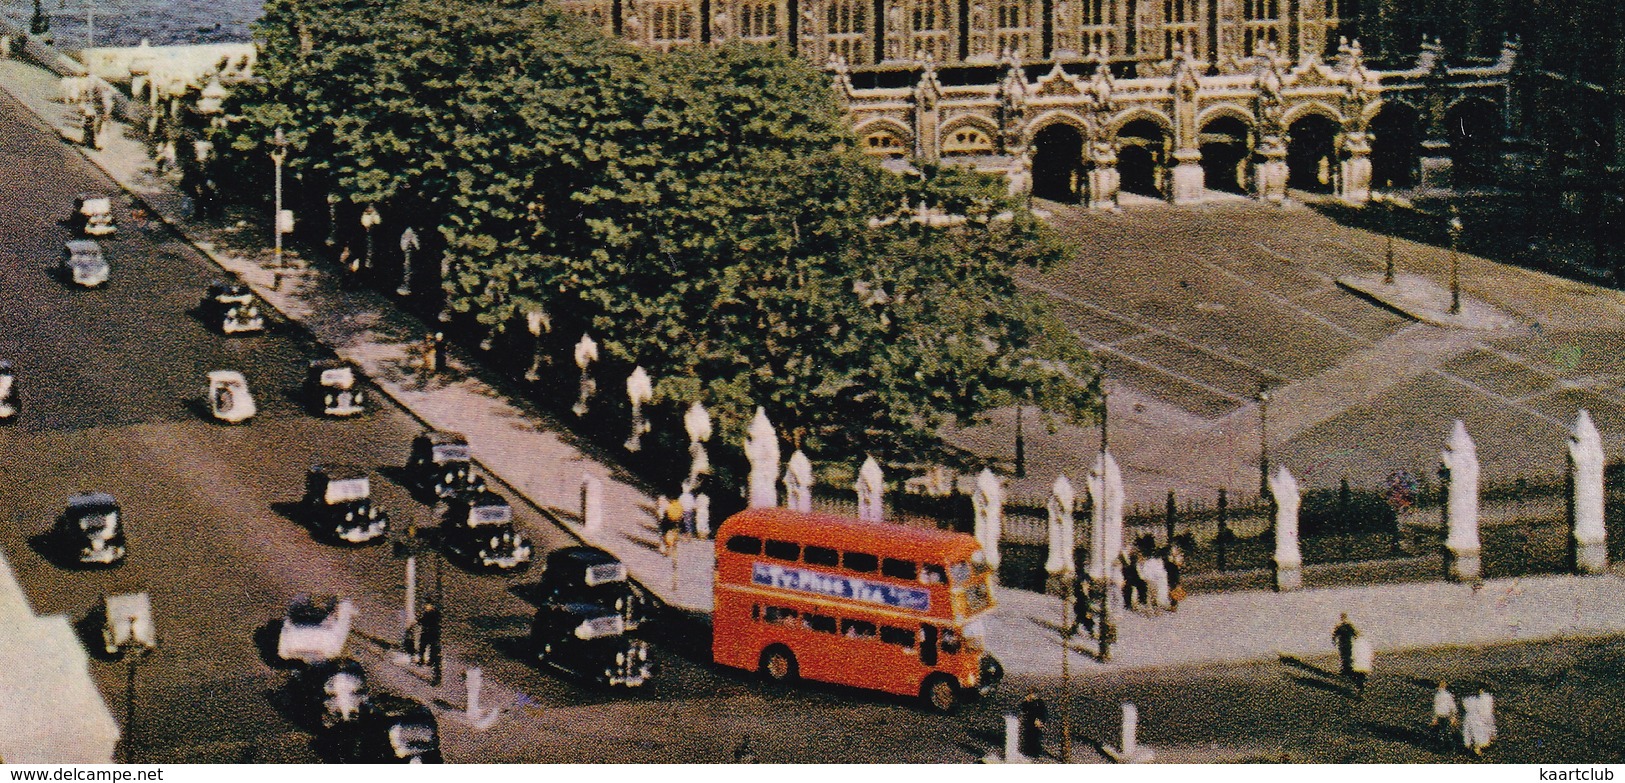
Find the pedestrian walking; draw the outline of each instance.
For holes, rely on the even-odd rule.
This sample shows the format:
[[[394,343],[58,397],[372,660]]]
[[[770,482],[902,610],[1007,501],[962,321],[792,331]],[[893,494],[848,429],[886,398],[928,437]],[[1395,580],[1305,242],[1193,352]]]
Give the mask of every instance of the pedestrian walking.
[[[691,537],[696,533],[698,503],[694,492],[692,482],[684,481],[681,487],[681,492],[677,500],[681,508],[680,525],[680,535]]]
[[[430,336],[434,347],[434,372],[438,374],[444,372],[447,368],[449,361],[446,336],[443,331],[436,331]]]
[[[1131,549],[1122,556],[1123,588],[1123,601],[1125,609],[1132,610],[1145,600],[1146,584],[1140,573],[1141,560],[1141,554],[1136,550]]]
[[[1476,694],[1464,697],[1461,701],[1463,715],[1461,721],[1462,738],[1465,749],[1476,757],[1481,757],[1496,737],[1497,732],[1495,724],[1493,698],[1488,692],[1481,688]]]
[[[1367,680],[1374,667],[1374,652],[1368,637],[1357,633],[1351,644],[1351,658],[1350,665],[1352,681],[1357,695],[1363,695]]]
[[[432,665],[439,659],[441,651],[441,613],[437,606],[432,602],[426,602],[418,621],[416,663],[427,666]]]
[[[1043,728],[1049,717],[1046,703],[1033,690],[1029,690],[1018,707],[1019,727],[1019,747],[1021,754],[1029,758],[1039,758],[1044,755],[1043,744]]]
[[[1181,583],[1181,576],[1185,561],[1182,549],[1177,543],[1171,543],[1168,549],[1166,564],[1167,579],[1169,587],[1169,611],[1177,611],[1179,602],[1186,598],[1186,592]]]
[[[1076,634],[1076,626],[1081,626],[1088,635],[1094,636],[1096,623],[1094,601],[1095,597],[1092,581],[1087,579],[1077,579],[1074,585],[1074,602],[1076,625],[1071,632]]]
[[[1335,628],[1332,635],[1337,647],[1340,658],[1340,670],[1343,677],[1352,678],[1353,671],[1352,664],[1353,641],[1358,632],[1348,617],[1347,613],[1341,613],[1340,622]]]
[[[421,347],[421,368],[425,376],[431,376],[436,373],[439,363],[437,346],[432,333],[424,335]]]
[[[661,539],[660,550],[662,554],[671,554],[674,550],[682,521],[683,509],[679,500],[673,499],[663,503],[659,512],[659,526]]]
[[[1447,682],[1440,680],[1434,694],[1430,724],[1430,728],[1438,745],[1447,750],[1451,745],[1459,726],[1458,707],[1457,699],[1447,686]]]

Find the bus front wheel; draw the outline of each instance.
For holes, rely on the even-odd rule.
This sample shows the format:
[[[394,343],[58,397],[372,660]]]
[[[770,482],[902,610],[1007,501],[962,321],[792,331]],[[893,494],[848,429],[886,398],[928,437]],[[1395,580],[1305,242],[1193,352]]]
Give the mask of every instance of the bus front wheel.
[[[763,677],[770,681],[782,683],[793,681],[797,676],[798,668],[794,654],[789,650],[781,645],[773,645],[762,652],[759,670]]]
[[[926,680],[922,688],[921,697],[926,706],[935,712],[947,714],[953,712],[957,705],[959,700],[958,688],[952,679],[944,675],[939,674]]]

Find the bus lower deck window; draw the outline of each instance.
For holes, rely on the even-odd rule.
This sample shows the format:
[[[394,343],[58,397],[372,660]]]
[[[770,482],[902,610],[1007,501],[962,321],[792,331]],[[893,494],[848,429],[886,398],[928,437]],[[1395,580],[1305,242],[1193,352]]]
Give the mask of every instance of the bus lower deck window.
[[[798,622],[798,614],[796,610],[792,609],[777,607],[767,607],[764,614],[765,621],[769,623],[794,624]]]
[[[850,620],[842,620],[841,625],[841,633],[852,638],[870,638],[876,636],[877,628],[875,624],[864,621]]]
[[[809,628],[814,631],[833,634],[837,632],[837,620],[833,617],[824,615],[808,614],[803,616]]]
[[[911,650],[915,648],[917,639],[915,631],[889,626],[881,626],[879,630],[880,638],[882,642],[899,646]]]

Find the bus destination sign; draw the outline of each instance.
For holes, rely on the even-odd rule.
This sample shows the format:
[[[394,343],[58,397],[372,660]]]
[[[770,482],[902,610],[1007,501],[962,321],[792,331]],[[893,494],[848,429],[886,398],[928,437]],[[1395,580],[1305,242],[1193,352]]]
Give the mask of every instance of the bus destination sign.
[[[908,588],[872,582],[862,579],[756,562],[753,566],[752,581],[758,585],[894,607],[921,612],[929,611],[930,606],[929,592],[922,589]]]

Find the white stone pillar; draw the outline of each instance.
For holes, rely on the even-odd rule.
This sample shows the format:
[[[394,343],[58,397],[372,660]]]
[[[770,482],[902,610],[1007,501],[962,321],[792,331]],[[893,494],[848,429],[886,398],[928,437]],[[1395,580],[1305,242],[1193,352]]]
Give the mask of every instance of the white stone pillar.
[[[482,717],[480,700],[483,681],[483,673],[478,667],[466,669],[465,676],[466,703],[465,716],[469,722],[476,722]]]
[[[1092,519],[1089,557],[1087,571],[1092,580],[1112,579],[1114,583],[1120,580],[1121,575],[1117,567],[1117,560],[1122,550],[1122,510],[1124,494],[1120,470],[1115,460],[1108,452],[1097,458],[1087,480],[1092,502]]]
[[[602,502],[602,482],[596,477],[589,474],[584,474],[582,479],[581,492],[581,511],[584,528],[588,533],[597,533],[601,528],[603,523]],[[661,511],[657,508],[657,515]]]
[[[1569,469],[1572,477],[1571,530],[1575,570],[1583,574],[1600,574],[1608,567],[1608,554],[1606,545],[1604,472],[1606,458],[1599,433],[1587,411],[1580,409],[1568,445]]]
[[[699,538],[706,539],[711,537],[711,512],[710,508],[711,502],[708,494],[700,493],[695,497],[696,509],[696,533]]]
[[[881,469],[873,457],[869,456],[860,468],[855,486],[859,519],[870,522],[881,522],[884,518],[884,506],[883,501],[884,487]]]
[[[704,444],[712,435],[712,422],[709,414],[701,403],[695,401],[684,415],[685,429],[690,438],[691,467],[688,480],[693,483],[701,473],[709,472],[710,466]]]
[[[1298,482],[1283,464],[1269,480],[1269,485],[1276,508],[1275,523],[1275,551],[1273,560],[1276,591],[1284,592],[1302,588],[1302,562],[1299,538],[1299,514],[1301,503],[1301,492]]]
[[[784,505],[790,510],[806,513],[812,510],[812,490],[813,480],[810,462],[803,452],[798,449],[791,455],[783,479],[785,490]]]
[[[1054,482],[1048,508],[1049,555],[1046,561],[1046,571],[1053,575],[1075,571],[1075,541],[1073,517],[1075,506],[1075,491],[1066,476],[1060,475]]]
[[[1346,204],[1355,205],[1362,205],[1370,201],[1370,191],[1372,166],[1370,158],[1371,147],[1369,134],[1361,132],[1350,132],[1345,135],[1343,145],[1345,156],[1340,162],[1339,199]]]
[[[1002,521],[1003,489],[998,478],[989,469],[984,469],[977,477],[975,490],[972,496],[975,523],[974,535],[981,544],[986,564],[996,572],[1000,562],[999,546],[1002,532]]]
[[[1255,156],[1256,160],[1254,174],[1255,195],[1258,199],[1277,205],[1285,201],[1288,176],[1288,168],[1285,160],[1286,154],[1285,142],[1278,135],[1266,134],[1261,137]]]
[[[780,456],[780,449],[775,431],[768,419],[764,408],[758,407],[747,434],[745,449],[750,465],[748,484],[749,488],[749,508],[773,507],[778,506],[776,488]]]
[[[1020,752],[1020,720],[1018,714],[1008,713],[1004,715],[1005,721],[1005,741],[1004,760],[1008,763],[1017,763],[1026,759]]]
[[[1468,434],[1462,421],[1457,420],[1441,457],[1442,466],[1448,471],[1446,514],[1447,529],[1446,548],[1448,575],[1453,581],[1470,581],[1480,577],[1479,511],[1479,464],[1474,443]]]
[[[1175,204],[1187,204],[1200,203],[1205,193],[1205,173],[1200,164],[1201,154],[1199,149],[1182,149],[1174,151],[1173,156],[1176,163],[1172,171],[1171,201]]]

